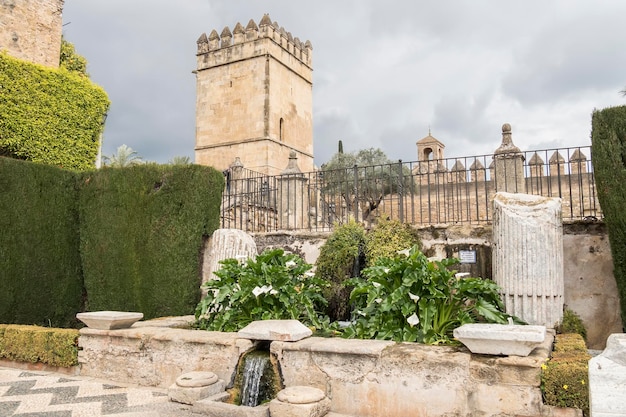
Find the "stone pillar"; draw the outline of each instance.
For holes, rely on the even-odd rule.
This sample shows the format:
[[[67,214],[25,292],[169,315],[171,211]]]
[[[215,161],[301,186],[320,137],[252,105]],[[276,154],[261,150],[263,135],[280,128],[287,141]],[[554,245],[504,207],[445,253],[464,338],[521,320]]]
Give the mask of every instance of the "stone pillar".
[[[560,198],[551,198],[525,194],[497,193],[494,199],[493,234],[493,279],[502,289],[502,296],[507,313],[518,317],[533,325],[543,325],[551,329],[562,319],[564,286],[563,267],[563,236]]]
[[[609,336],[605,350],[600,355],[593,358],[589,361],[589,379],[590,411],[592,417],[617,417],[626,415],[626,334],[622,333],[620,334],[613,334]]]
[[[213,273],[221,268],[219,262],[225,259],[234,258],[243,260],[257,256],[257,249],[256,244],[252,237],[242,230],[234,229],[217,229],[206,243],[203,252],[202,283],[204,283],[211,279],[215,279]]]
[[[520,149],[513,144],[512,139],[511,126],[506,122],[502,127],[502,145],[494,152],[495,172],[494,171],[496,190],[498,192],[521,193],[526,193],[525,185],[524,170],[523,164],[524,157]]]
[[[289,162],[287,167],[278,178],[279,188],[280,195],[278,199],[279,221],[279,229],[286,230],[301,229],[307,227],[306,221],[309,209],[309,195],[305,191],[308,180],[302,173],[297,164],[297,156],[296,152],[292,150],[289,157]]]

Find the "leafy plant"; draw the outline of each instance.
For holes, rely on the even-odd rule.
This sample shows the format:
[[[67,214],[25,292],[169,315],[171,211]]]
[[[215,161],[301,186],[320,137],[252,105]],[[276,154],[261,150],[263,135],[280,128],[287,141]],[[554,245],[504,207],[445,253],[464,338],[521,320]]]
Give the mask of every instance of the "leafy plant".
[[[397,220],[389,220],[381,218],[371,230],[365,235],[365,254],[368,267],[374,265],[377,259],[381,257],[393,257],[397,251],[409,248],[415,245],[422,246],[416,230],[409,224],[403,223]]]
[[[365,232],[362,226],[353,220],[345,224],[336,226],[334,230],[320,250],[320,254],[316,262],[316,276],[331,283],[323,292],[324,298],[328,301],[326,311],[332,321],[348,319],[350,314],[349,301],[350,289],[345,286],[346,280],[359,275],[361,267],[364,263],[364,257],[363,253],[365,241]]]
[[[63,66],[58,69],[52,69],[13,58],[0,51],[0,124],[0,155],[40,163],[62,167],[66,169],[84,171],[94,168],[99,146],[99,136],[102,131],[104,118],[109,106],[109,101],[105,91],[80,72],[69,70]]]
[[[297,255],[285,253],[283,249],[271,249],[263,252],[254,259],[249,259],[242,263],[235,259],[228,259],[221,262],[222,268],[214,273],[218,277],[209,281],[202,285],[208,292],[196,308],[196,326],[202,329],[220,331],[237,331],[256,320],[285,319],[295,319],[320,329],[328,326],[328,318],[316,311],[315,306],[326,304],[321,290],[328,285],[325,280],[318,278],[310,271],[312,265],[306,263]]]
[[[445,259],[441,261],[429,261],[416,245],[411,248],[400,252],[393,258],[379,258],[374,265],[361,271],[364,278],[353,278],[349,282],[354,288],[350,297],[355,306],[351,325],[343,332],[346,337],[420,342],[430,344],[451,343],[453,329],[464,324],[479,321],[507,324],[509,316],[503,311],[504,307],[498,293],[498,287],[494,282],[478,278],[459,278],[449,267],[459,261],[455,259]]]
[[[582,320],[579,315],[570,309],[565,309],[564,312],[562,322],[558,325],[557,329],[557,333],[572,333],[579,334],[585,341],[587,333],[586,329]]]

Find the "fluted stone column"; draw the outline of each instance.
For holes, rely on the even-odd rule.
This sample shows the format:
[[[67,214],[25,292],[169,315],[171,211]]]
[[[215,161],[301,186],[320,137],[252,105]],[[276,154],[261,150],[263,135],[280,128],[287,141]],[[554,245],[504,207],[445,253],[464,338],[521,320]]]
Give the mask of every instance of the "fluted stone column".
[[[564,283],[563,274],[563,237],[560,199],[523,194],[502,192],[496,194],[494,200],[493,245],[493,279],[502,289],[502,297],[506,308],[506,312],[521,318],[530,324],[541,325],[552,328],[562,319]]]
[[[220,261],[231,258],[235,258],[244,261],[249,258],[253,258],[257,256],[257,248],[254,239],[244,231],[236,229],[217,229],[210,238],[205,243],[203,252],[202,283],[217,277],[212,274],[221,268]]]

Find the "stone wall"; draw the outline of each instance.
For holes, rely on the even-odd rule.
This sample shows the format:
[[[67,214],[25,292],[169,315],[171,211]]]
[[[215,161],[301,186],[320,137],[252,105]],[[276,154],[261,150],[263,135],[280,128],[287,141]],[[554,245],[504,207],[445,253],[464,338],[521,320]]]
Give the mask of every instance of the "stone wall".
[[[62,12],[64,0],[0,0],[0,50],[6,50],[12,57],[55,68],[59,67],[59,61],[62,31]]]
[[[564,305],[578,314],[582,319],[588,331],[588,347],[592,349],[603,349],[609,334],[622,332],[617,286],[613,274],[613,266],[606,226],[600,222],[570,222],[563,225],[564,267]],[[423,252],[430,257],[460,257],[462,251],[470,254],[475,253],[476,262],[456,265],[459,272],[468,272],[475,276],[492,278],[491,265],[491,248],[492,230],[490,225],[476,225],[450,226],[441,225],[418,228],[423,245]],[[282,247],[300,255],[309,263],[314,264],[329,233],[278,232],[274,233],[258,233],[254,235],[259,253],[269,247]]]
[[[269,349],[277,356],[285,388],[301,384],[322,389],[331,400],[331,412],[361,417],[450,416],[478,416],[483,417],[507,415],[540,416],[548,415],[542,401],[540,386],[541,365],[548,358],[554,336],[549,332],[544,343],[527,357],[475,355],[463,347],[445,347],[371,340],[354,340],[314,337],[295,342],[272,342]],[[131,329],[107,330],[81,329],[79,337],[81,374],[126,383],[168,388],[180,374],[192,371],[212,371],[227,383],[232,382],[239,356],[255,346],[252,340],[236,338],[238,334],[166,328],[157,320],[137,323]]]

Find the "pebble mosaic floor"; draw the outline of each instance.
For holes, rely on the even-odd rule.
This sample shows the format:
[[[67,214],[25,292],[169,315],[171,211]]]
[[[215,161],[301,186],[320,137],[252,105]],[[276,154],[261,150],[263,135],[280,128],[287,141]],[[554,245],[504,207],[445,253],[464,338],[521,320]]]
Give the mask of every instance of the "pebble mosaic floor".
[[[89,378],[63,375],[40,371],[29,371],[7,368],[0,368],[0,417],[98,417],[102,416],[113,417],[154,417],[194,415],[189,409],[168,401],[167,390],[123,385]]]

